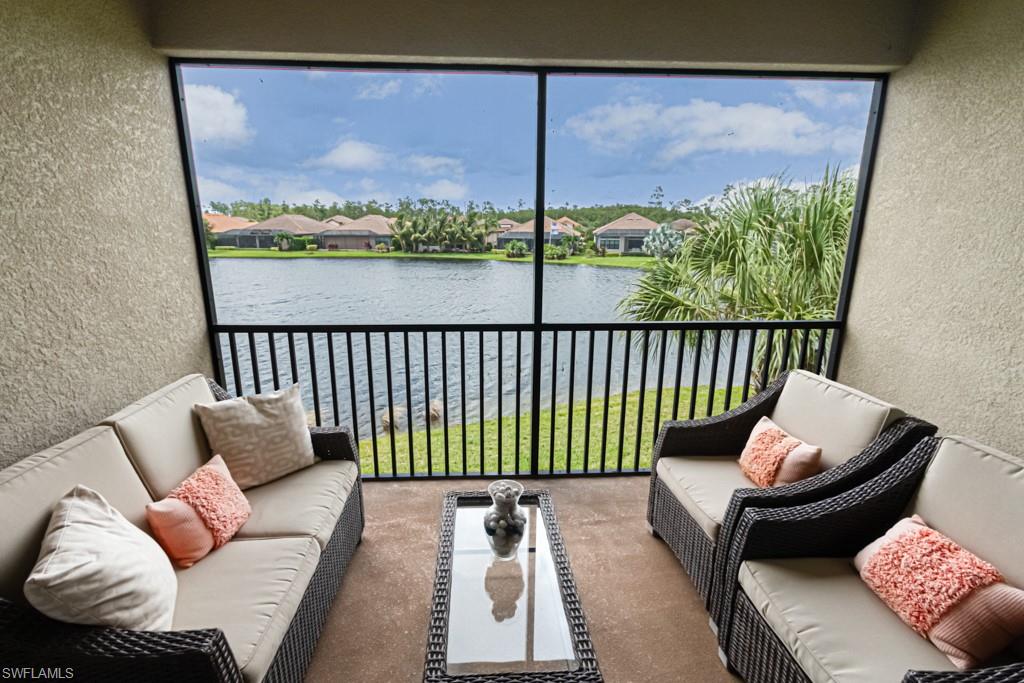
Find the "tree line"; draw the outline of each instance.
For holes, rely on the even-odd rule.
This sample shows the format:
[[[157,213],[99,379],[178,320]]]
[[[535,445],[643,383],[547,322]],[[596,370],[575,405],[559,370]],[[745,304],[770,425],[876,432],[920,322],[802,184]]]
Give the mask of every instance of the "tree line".
[[[355,219],[372,213],[389,217],[423,215],[425,220],[431,220],[442,212],[454,217],[471,215],[485,224],[496,224],[498,219],[507,218],[522,223],[534,218],[534,209],[521,202],[519,206],[500,208],[489,202],[477,203],[472,202],[459,206],[449,202],[424,199],[402,199],[394,203],[362,202],[349,201],[326,204],[316,201],[310,204],[290,204],[286,202],[272,202],[268,197],[257,201],[238,200],[231,202],[210,202],[209,207],[212,211],[259,222],[284,214],[297,214],[321,221],[336,215],[342,215]],[[666,223],[685,218],[699,223],[711,214],[707,207],[694,205],[689,199],[665,205],[655,194],[649,204],[612,204],[589,206],[568,205],[548,207],[546,214],[553,218],[567,217],[589,229],[600,227],[630,212],[638,213],[658,223]]]

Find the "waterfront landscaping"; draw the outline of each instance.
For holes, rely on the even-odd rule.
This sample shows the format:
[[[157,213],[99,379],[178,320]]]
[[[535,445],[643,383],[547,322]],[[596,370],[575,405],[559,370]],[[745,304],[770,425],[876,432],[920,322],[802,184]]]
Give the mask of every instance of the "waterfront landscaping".
[[[625,428],[620,432],[622,409],[622,393],[610,395],[607,407],[607,437],[602,439],[605,408],[603,397],[594,397],[591,403],[589,439],[589,471],[601,471],[604,451],[604,471],[615,471],[619,465],[619,442],[622,438],[622,469],[632,469],[636,457],[641,468],[650,468],[658,391],[654,389],[626,393]],[[376,441],[380,475],[426,473],[428,464],[427,433],[418,416],[414,421],[411,469],[408,431],[403,418],[394,431],[394,469],[392,463],[391,435],[379,426]],[[570,407],[567,403],[556,405],[553,455],[553,471],[566,471],[569,433],[572,437],[572,471],[583,469],[587,437],[587,403],[585,399],[573,401],[571,432],[569,426]],[[498,473],[499,438],[498,431],[500,421],[502,472],[516,473],[516,420],[513,405],[505,407],[503,417],[486,419],[483,423],[483,446],[484,472]],[[464,452],[467,472],[480,472],[481,424],[477,422],[460,425],[456,414],[450,414],[448,433],[448,471],[453,474],[462,473]],[[432,423],[430,432],[431,472],[444,474],[445,445],[444,418]],[[541,410],[538,440],[540,452],[540,471],[547,472],[551,461],[551,408]],[[530,412],[524,409],[519,418],[519,471],[530,471]],[[364,474],[374,474],[373,438],[360,432],[359,450]],[[672,418],[675,399],[675,388],[665,388],[661,395],[660,424]],[[688,418],[692,392],[687,386],[679,389],[678,416]],[[704,416],[707,408],[708,386],[699,386],[694,401],[696,417]],[[720,389],[715,392],[712,414],[724,412],[726,390]],[[639,452],[636,448],[638,414],[642,394],[644,410]],[[741,402],[742,387],[734,387],[730,405],[735,406]],[[452,399],[450,410],[458,411],[458,402]]]

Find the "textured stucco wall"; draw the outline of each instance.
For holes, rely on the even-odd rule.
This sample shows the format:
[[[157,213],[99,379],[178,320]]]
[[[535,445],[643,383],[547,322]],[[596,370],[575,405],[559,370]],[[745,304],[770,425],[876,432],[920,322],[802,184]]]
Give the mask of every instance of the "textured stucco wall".
[[[809,68],[889,70],[907,62],[907,44],[914,0],[858,0],[854,2],[822,2],[818,0],[731,0],[722,3],[703,0],[519,0],[511,3],[494,0],[381,0],[359,3],[330,0],[217,0],[154,0],[154,46],[177,56],[251,56],[351,60],[459,61],[532,64]]]
[[[945,433],[962,433],[1019,454],[1024,439],[1024,312],[1024,77],[1024,4],[1016,0],[987,0],[983,2],[934,2],[921,19],[920,41],[910,65],[892,75],[851,305],[848,333],[839,373],[840,379],[898,403],[938,424]]]
[[[172,95],[165,57],[152,50],[136,9],[124,0],[95,0],[89,3],[51,1],[4,2],[0,24],[0,252],[0,466],[52,444],[92,424],[127,403],[188,372],[207,371],[210,363],[195,255],[174,120]]]

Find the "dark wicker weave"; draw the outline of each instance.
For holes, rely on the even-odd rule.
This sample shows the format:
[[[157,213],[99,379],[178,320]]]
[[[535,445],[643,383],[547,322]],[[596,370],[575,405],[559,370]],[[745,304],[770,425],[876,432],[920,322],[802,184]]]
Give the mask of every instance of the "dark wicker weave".
[[[651,496],[655,500],[652,528],[665,542],[674,553],[702,597],[707,598],[710,592],[714,564],[715,544],[662,481],[656,479],[652,469],[653,490]]]
[[[716,623],[721,622],[724,599],[722,593],[729,585],[727,564],[724,556],[730,545],[740,517],[746,509],[801,505],[825,499],[851,489],[885,471],[927,437],[933,436],[937,430],[936,426],[914,417],[906,417],[896,421],[887,428],[864,450],[844,463],[815,476],[789,485],[771,488],[741,489],[733,494],[719,534],[718,545],[723,556],[715,560],[715,592],[709,602],[709,608]]]
[[[735,578],[743,561],[755,559],[806,557],[852,557],[869,542],[879,537],[904,514],[938,446],[939,439],[926,438],[893,466],[869,481],[835,497],[810,504],[788,507],[746,509],[739,521],[729,550],[728,575]],[[771,681],[803,683],[807,678],[789,652],[747,597],[734,578],[725,594],[728,617],[719,623],[719,643],[731,666],[748,682]],[[941,683],[1024,682],[1024,663],[968,671],[907,672],[904,682]]]
[[[736,607],[737,613],[734,624],[732,655],[729,662],[731,668],[742,673],[746,683],[808,683],[809,680],[781,641],[770,628],[762,627],[764,620],[744,592],[740,591],[736,598]]]
[[[71,625],[49,619],[32,609],[0,597],[0,662],[4,668],[69,669],[76,680],[117,683],[195,681],[217,681],[240,683],[241,676],[223,633],[218,629],[166,632],[142,632]]]
[[[241,675],[223,632],[217,628],[189,631],[145,632],[73,625],[51,620],[33,609],[0,597],[0,665],[13,668],[24,667],[72,670],[75,680],[134,683],[140,681],[157,683],[204,682],[241,683]],[[302,680],[319,636],[327,613],[348,563],[361,539],[364,522],[361,479],[357,479],[291,624],[264,680],[268,682],[292,682]],[[310,428],[314,451],[320,459],[347,459],[359,464],[358,453],[350,433],[345,428]],[[231,396],[216,386],[215,397],[219,400]]]
[[[954,671],[932,672],[909,671],[903,679],[903,683],[1024,683],[1024,663],[1015,663],[1013,664],[966,671]]]
[[[553,504],[549,494],[542,490],[526,490],[521,497],[522,502],[536,502],[544,519],[551,551],[559,577],[562,597],[579,666],[575,671],[561,672],[524,672],[500,674],[483,674],[449,675],[446,670],[448,623],[456,507],[460,499],[476,499],[490,502],[490,497],[485,491],[469,492],[448,491],[443,502],[440,536],[432,607],[428,635],[424,681],[452,683],[598,683],[604,680],[601,675],[563,540],[555,517]]]
[[[363,527],[361,484],[357,482],[345,505],[343,512],[322,555],[291,624],[264,679],[266,683],[287,683],[301,680],[311,659],[329,609],[338,590],[343,575],[360,541]]]
[[[662,457],[685,456],[717,456],[737,458],[757,421],[772,412],[787,378],[787,373],[747,401],[730,411],[709,418],[681,421],[668,421],[662,424],[652,455],[651,476],[647,518],[653,532],[665,540],[682,564],[702,597],[707,601],[710,596],[716,544],[704,532],[663,483],[659,481],[657,471],[658,460]]]
[[[897,420],[860,453],[841,465],[794,484],[772,488],[743,488],[734,492],[716,540],[712,541],[657,478],[656,466],[658,458],[684,455],[738,457],[757,420],[772,413],[788,377],[788,372],[735,410],[707,419],[666,423],[662,428],[653,456],[648,519],[654,532],[666,540],[689,574],[716,624],[722,619],[719,586],[726,585],[724,549],[729,547],[738,520],[746,508],[800,505],[830,497],[852,488],[884,471],[922,439],[935,433],[935,426],[911,416]]]

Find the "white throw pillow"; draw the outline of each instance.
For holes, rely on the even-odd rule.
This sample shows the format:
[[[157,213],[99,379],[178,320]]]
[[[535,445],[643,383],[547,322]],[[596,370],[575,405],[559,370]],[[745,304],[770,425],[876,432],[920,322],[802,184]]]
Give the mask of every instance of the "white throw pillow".
[[[128,521],[96,491],[79,485],[58,501],[54,507],[37,562],[24,586],[24,593],[30,604],[47,616],[63,622],[105,626],[133,630],[162,631],[171,629],[177,592],[177,579],[169,559],[154,539]]]
[[[266,483],[316,463],[304,408],[297,384],[279,392],[251,395],[204,405],[198,403],[193,407],[200,419],[213,453],[221,455],[235,481],[242,490]]]

